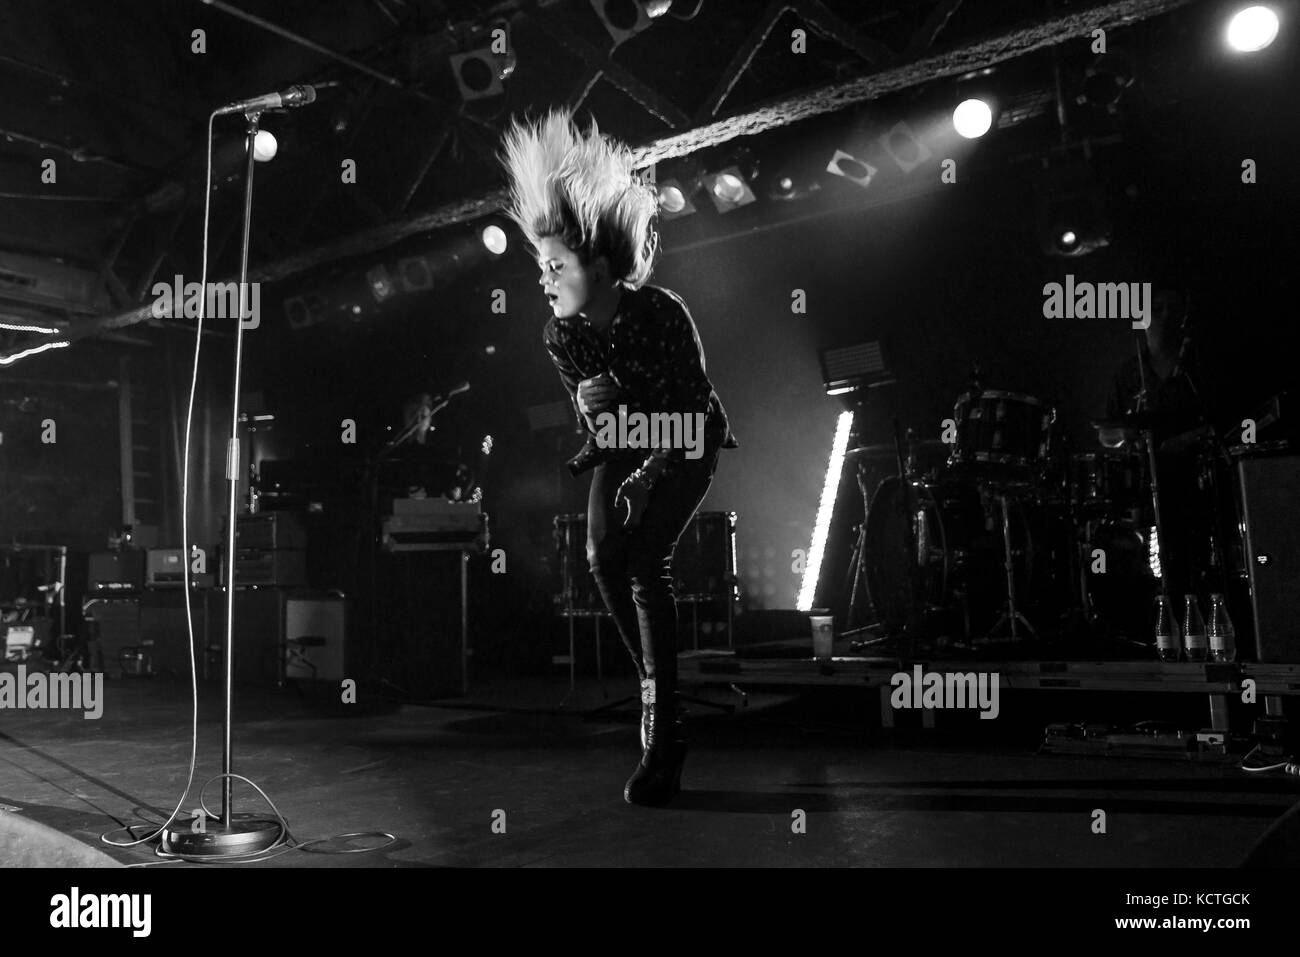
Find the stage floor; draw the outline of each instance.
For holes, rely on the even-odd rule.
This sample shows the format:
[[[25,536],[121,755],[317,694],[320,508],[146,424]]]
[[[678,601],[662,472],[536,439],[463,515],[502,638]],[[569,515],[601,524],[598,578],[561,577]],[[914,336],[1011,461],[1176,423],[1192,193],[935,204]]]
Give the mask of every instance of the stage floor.
[[[989,734],[881,731],[874,697],[852,689],[821,689],[801,695],[757,688],[735,716],[694,707],[683,795],[670,809],[631,808],[622,802],[622,785],[637,761],[636,727],[631,713],[585,722],[577,711],[603,702],[601,685],[587,678],[559,713],[569,682],[560,676],[481,685],[470,699],[429,705],[331,705],[291,691],[239,693],[235,770],[256,780],[279,806],[300,842],[354,831],[390,831],[399,843],[381,852],[345,855],[292,851],[255,867],[558,866],[1233,866],[1296,799],[1296,780],[1183,762],[1037,754],[1032,727]],[[185,781],[189,747],[188,687],[144,678],[107,682],[105,715],[97,721],[67,711],[9,711],[0,735],[0,814],[16,814],[99,848],[126,865],[158,861],[150,848],[107,849],[98,835],[149,813],[169,812]],[[199,782],[219,771],[221,726],[214,689],[205,686],[200,725]],[[1108,812],[1108,835],[1094,835],[1089,827],[1096,807]],[[237,810],[260,810],[254,791],[240,785]],[[792,814],[806,811],[807,833],[792,834]],[[633,691],[631,680],[607,682],[610,696]],[[506,833],[492,832],[496,811],[505,811]],[[739,700],[720,689],[710,695],[721,702]],[[220,788],[209,788],[209,806],[219,805]]]

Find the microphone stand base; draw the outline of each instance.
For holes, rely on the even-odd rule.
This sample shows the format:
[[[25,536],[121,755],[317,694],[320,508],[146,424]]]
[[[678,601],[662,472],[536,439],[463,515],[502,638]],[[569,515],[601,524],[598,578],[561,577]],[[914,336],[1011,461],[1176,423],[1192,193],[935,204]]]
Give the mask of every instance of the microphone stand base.
[[[235,814],[229,827],[225,826],[219,818],[205,818],[201,828],[196,827],[197,817],[179,818],[163,831],[160,848],[165,852],[190,857],[209,857],[213,858],[251,856],[264,852],[278,842],[285,831],[277,819],[256,818],[250,815]]]

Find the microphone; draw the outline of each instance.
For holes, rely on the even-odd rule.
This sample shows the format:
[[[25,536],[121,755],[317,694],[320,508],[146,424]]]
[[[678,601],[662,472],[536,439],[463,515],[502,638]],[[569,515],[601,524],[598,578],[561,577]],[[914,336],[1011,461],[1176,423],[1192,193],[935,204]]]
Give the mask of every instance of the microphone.
[[[445,397],[449,398],[456,395],[465,393],[469,391],[471,387],[469,381],[464,381],[455,386],[447,393]]]
[[[225,115],[235,113],[261,112],[265,110],[305,106],[316,100],[316,91],[313,86],[304,84],[290,87],[284,91],[267,94],[236,102],[220,108],[216,111],[216,115]]]

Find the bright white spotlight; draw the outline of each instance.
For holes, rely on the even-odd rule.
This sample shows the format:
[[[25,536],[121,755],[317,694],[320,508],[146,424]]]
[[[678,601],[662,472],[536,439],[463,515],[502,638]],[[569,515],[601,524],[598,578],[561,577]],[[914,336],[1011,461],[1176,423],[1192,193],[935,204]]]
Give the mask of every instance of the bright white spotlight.
[[[1226,35],[1228,45],[1237,52],[1256,52],[1263,49],[1273,42],[1279,32],[1279,22],[1277,14],[1270,8],[1263,6],[1252,6],[1239,11],[1230,20]]]
[[[965,138],[972,139],[983,136],[991,128],[993,117],[991,107],[984,100],[972,98],[963,101],[953,111],[953,124],[958,134]]]
[[[715,195],[720,199],[729,203],[739,203],[745,196],[745,187],[743,181],[733,173],[722,173],[716,178],[713,188]]]
[[[796,609],[800,611],[811,611],[819,578],[822,561],[854,416],[852,412],[846,411],[840,414],[830,456],[803,578],[796,603]]]
[[[496,225],[489,225],[482,230],[482,239],[485,246],[492,254],[500,256],[506,252],[508,245],[508,239],[503,229]]]
[[[659,201],[661,208],[671,213],[678,213],[684,210],[686,206],[685,196],[677,186],[665,186],[659,190]]]
[[[1078,239],[1077,235],[1073,230],[1065,229],[1060,235],[1060,242],[1061,246],[1067,248],[1072,247],[1077,243]]]

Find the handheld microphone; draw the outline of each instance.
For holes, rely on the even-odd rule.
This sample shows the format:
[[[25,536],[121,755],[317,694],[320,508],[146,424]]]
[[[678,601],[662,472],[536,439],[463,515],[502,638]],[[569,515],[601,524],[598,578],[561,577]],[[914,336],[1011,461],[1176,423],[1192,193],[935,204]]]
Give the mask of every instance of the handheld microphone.
[[[316,90],[312,85],[294,85],[283,91],[267,94],[236,102],[220,108],[216,112],[217,116],[235,113],[261,112],[265,110],[305,106],[316,100]]]

